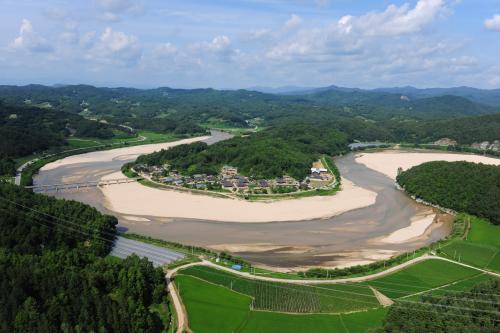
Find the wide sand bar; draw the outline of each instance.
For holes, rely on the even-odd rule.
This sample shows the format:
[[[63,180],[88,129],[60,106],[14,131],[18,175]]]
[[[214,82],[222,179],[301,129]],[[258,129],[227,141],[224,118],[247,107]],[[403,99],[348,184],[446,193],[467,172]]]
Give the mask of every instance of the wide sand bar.
[[[251,202],[243,200],[219,198],[203,195],[196,195],[169,190],[164,190],[148,187],[135,183],[103,187],[102,191],[106,199],[105,206],[110,210],[121,214],[134,215],[143,215],[163,217],[199,219],[215,221],[240,222],[254,223],[261,222],[296,221],[330,217],[351,210],[375,204],[376,193],[357,186],[346,179],[342,179],[342,190],[332,196],[321,196],[266,202]],[[119,178],[123,176],[119,173],[112,173],[105,178]]]
[[[109,150],[93,152],[70,156],[48,164],[41,168],[41,171],[46,171],[73,164],[88,163],[105,162],[115,160],[123,160],[134,159],[143,154],[148,154],[163,149],[167,149],[176,145],[187,144],[204,140],[211,138],[208,136],[199,136],[201,137],[196,137],[172,142],[153,144],[133,146],[120,148]]]
[[[389,151],[370,153],[362,153],[356,156],[356,162],[361,163],[368,167],[384,174],[393,179],[396,179],[398,167],[400,167],[404,170],[423,163],[433,161],[449,161],[447,162],[463,161],[493,165],[500,165],[500,159],[496,158],[477,155],[431,152],[427,153],[423,152],[409,152],[405,151],[389,150]]]

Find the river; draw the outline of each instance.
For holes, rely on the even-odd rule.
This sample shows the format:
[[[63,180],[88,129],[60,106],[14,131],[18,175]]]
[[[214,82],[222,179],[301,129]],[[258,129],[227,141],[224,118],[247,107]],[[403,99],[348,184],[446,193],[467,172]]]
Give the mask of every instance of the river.
[[[335,159],[342,176],[359,186],[378,193],[375,204],[364,208],[353,210],[331,218],[292,222],[250,223],[237,223],[173,218],[162,218],[151,216],[136,216],[132,218],[108,210],[103,204],[104,199],[101,190],[95,188],[75,191],[64,191],[50,194],[60,198],[76,200],[92,205],[104,213],[115,215],[119,221],[119,228],[123,231],[128,231],[166,240],[218,249],[227,249],[235,254],[256,264],[284,269],[304,268],[314,266],[340,266],[365,263],[388,257],[397,252],[411,251],[445,236],[450,230],[450,215],[438,214],[439,219],[444,222],[429,229],[424,236],[399,244],[382,243],[379,239],[395,231],[409,226],[414,218],[430,211],[429,207],[417,203],[402,192],[397,190],[392,179],[363,165],[356,162],[354,152]],[[127,148],[121,148],[124,153],[110,161],[102,161],[64,165],[46,170],[42,170],[35,179],[35,184],[49,184],[82,181],[95,181],[108,174],[118,171],[123,164],[135,159],[137,154],[128,154]],[[210,144],[229,138],[228,134],[220,132],[213,132],[211,137],[205,141]]]

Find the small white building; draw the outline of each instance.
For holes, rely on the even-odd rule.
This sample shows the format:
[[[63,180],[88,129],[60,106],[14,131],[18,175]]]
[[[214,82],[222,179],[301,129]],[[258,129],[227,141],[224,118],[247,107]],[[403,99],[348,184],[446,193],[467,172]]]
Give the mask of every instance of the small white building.
[[[315,167],[311,168],[311,173],[318,173],[318,174],[327,172],[329,171],[325,168],[313,168]]]

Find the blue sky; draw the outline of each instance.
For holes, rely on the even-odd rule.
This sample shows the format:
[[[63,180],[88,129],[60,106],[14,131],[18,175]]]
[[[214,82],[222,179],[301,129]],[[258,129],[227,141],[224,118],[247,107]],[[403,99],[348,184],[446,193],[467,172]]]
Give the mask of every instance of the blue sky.
[[[317,86],[336,85],[367,88],[410,85],[421,87],[444,87],[465,85],[486,88],[500,88],[500,0],[364,0],[222,0],[144,1],[136,0],[38,1],[0,0],[0,84],[57,83],[71,84],[82,83],[101,86],[242,88],[256,86]]]

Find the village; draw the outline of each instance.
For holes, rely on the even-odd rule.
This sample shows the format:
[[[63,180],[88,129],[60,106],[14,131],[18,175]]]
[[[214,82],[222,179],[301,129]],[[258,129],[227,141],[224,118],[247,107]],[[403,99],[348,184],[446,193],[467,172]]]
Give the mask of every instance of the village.
[[[190,176],[182,175],[176,169],[172,169],[168,164],[161,166],[149,166],[142,164],[134,165],[134,171],[143,176],[157,183],[183,188],[240,194],[266,195],[275,194],[284,194],[324,188],[331,186],[335,181],[335,177],[323,164],[321,159],[313,164],[310,170],[310,174],[301,181],[286,175],[273,179],[257,179],[239,174],[237,167],[226,165],[222,167],[218,175],[196,174]]]

